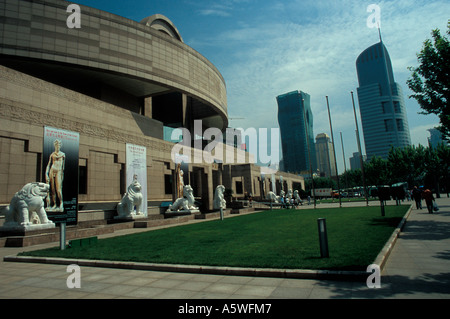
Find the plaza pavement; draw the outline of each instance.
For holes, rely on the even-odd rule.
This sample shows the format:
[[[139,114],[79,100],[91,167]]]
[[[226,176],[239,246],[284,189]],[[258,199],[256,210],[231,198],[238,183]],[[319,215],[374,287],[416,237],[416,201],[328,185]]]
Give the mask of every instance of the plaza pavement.
[[[444,193],[442,198],[436,199],[441,211],[429,215],[425,209],[417,210],[414,205],[407,221],[389,256],[381,277],[381,288],[369,289],[365,282],[354,282],[327,280],[278,278],[221,275],[217,274],[201,274],[91,267],[81,267],[81,288],[68,289],[66,282],[69,275],[66,265],[14,262],[5,262],[3,257],[14,255],[20,252],[58,245],[57,243],[18,248],[0,248],[0,299],[114,299],[118,298],[135,299],[145,298],[156,299],[243,299],[348,299],[352,298],[375,299],[385,298],[392,299],[450,299],[450,200]],[[144,230],[142,228],[113,233],[117,235]],[[320,204],[316,207],[336,207],[338,203],[332,204]],[[355,203],[343,202],[343,206],[362,205]],[[369,205],[380,205],[376,201]],[[410,205],[414,202],[404,202]]]

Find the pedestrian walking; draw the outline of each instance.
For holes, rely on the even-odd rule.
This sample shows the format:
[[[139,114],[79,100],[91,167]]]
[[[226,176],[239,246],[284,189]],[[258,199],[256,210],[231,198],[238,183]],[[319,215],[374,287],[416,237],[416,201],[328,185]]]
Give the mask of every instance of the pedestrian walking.
[[[416,186],[414,186],[414,188],[412,192],[412,195],[416,203],[416,209],[422,209],[422,193],[420,189]]]
[[[425,189],[427,190],[423,191],[422,196],[425,201],[428,211],[431,215],[433,212],[433,205],[434,197],[432,193],[429,189]]]

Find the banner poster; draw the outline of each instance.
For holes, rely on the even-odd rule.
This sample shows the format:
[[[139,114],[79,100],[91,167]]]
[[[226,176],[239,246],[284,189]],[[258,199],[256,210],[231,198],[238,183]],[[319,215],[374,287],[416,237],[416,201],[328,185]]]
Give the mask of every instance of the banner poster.
[[[43,180],[50,185],[50,190],[48,195],[45,200],[45,209],[49,219],[56,223],[65,223],[68,225],[77,225],[78,203],[79,141],[79,133],[73,132],[51,127],[44,127],[43,152]]]
[[[146,147],[127,143],[126,146],[126,188],[133,183],[135,177],[141,186],[142,202],[142,209],[145,216],[148,216],[147,207],[147,175],[146,152]]]
[[[275,195],[277,193],[276,188],[276,183],[275,174],[272,174],[271,176],[272,190]]]
[[[183,196],[183,189],[184,185],[189,185],[189,157],[186,155],[179,154],[175,154],[175,167],[176,185],[175,183],[176,191],[176,198],[182,198]]]

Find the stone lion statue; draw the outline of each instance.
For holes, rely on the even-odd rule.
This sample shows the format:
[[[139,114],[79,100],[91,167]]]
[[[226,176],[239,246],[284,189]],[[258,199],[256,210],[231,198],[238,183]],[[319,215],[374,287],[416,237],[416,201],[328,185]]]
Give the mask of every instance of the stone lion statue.
[[[195,198],[194,200],[193,190],[191,186],[186,184],[183,188],[183,197],[181,198],[176,199],[176,200],[173,204],[169,206],[168,211],[173,212],[175,212],[181,210],[194,210],[198,209],[198,208],[194,206]]]
[[[130,218],[136,215],[143,215],[142,206],[143,196],[141,192],[141,185],[137,179],[137,175],[134,175],[132,183],[128,186],[127,191],[124,195],[121,201],[117,206],[118,218]]]
[[[48,193],[50,188],[49,184],[37,182],[27,184],[19,191],[15,194],[11,201],[9,206],[6,207],[5,214],[5,222],[3,226],[4,228],[13,227],[19,227],[32,228],[29,226],[40,225],[47,225],[49,228],[54,227],[54,223],[48,219],[44,206],[44,200]]]
[[[223,208],[221,209],[226,209],[226,201],[224,198],[225,187],[222,185],[218,185],[215,190],[213,207],[214,209],[218,209]]]
[[[293,194],[292,189],[289,189],[287,193],[286,198],[289,199],[293,198]]]
[[[267,197],[271,202],[278,203],[279,197],[280,196],[277,196],[274,192],[270,191],[267,196]]]
[[[300,191],[296,190],[294,192],[294,200],[297,202],[295,203],[302,204],[302,201],[300,195],[299,197],[299,192]]]

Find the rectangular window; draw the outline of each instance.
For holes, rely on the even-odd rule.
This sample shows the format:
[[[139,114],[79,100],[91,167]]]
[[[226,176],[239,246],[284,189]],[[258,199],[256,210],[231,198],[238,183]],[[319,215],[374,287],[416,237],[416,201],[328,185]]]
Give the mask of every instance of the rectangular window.
[[[165,175],[164,176],[165,195],[166,194],[168,195],[173,193],[172,186],[172,182],[173,180],[172,175],[170,175],[167,174]]]
[[[87,187],[88,183],[87,172],[87,166],[81,166],[80,164],[79,169],[79,194],[87,194]],[[87,162],[86,160],[85,163]]]
[[[394,131],[394,129],[393,120],[389,119],[388,120],[384,120],[385,126],[385,131],[388,132]]]
[[[242,194],[243,192],[243,185],[242,181],[236,181],[236,193],[238,194]]]
[[[394,109],[395,113],[401,113],[401,111],[400,102],[396,101],[394,103]]]
[[[398,131],[402,131],[404,130],[403,121],[400,119],[395,120],[397,121],[397,127]]]

